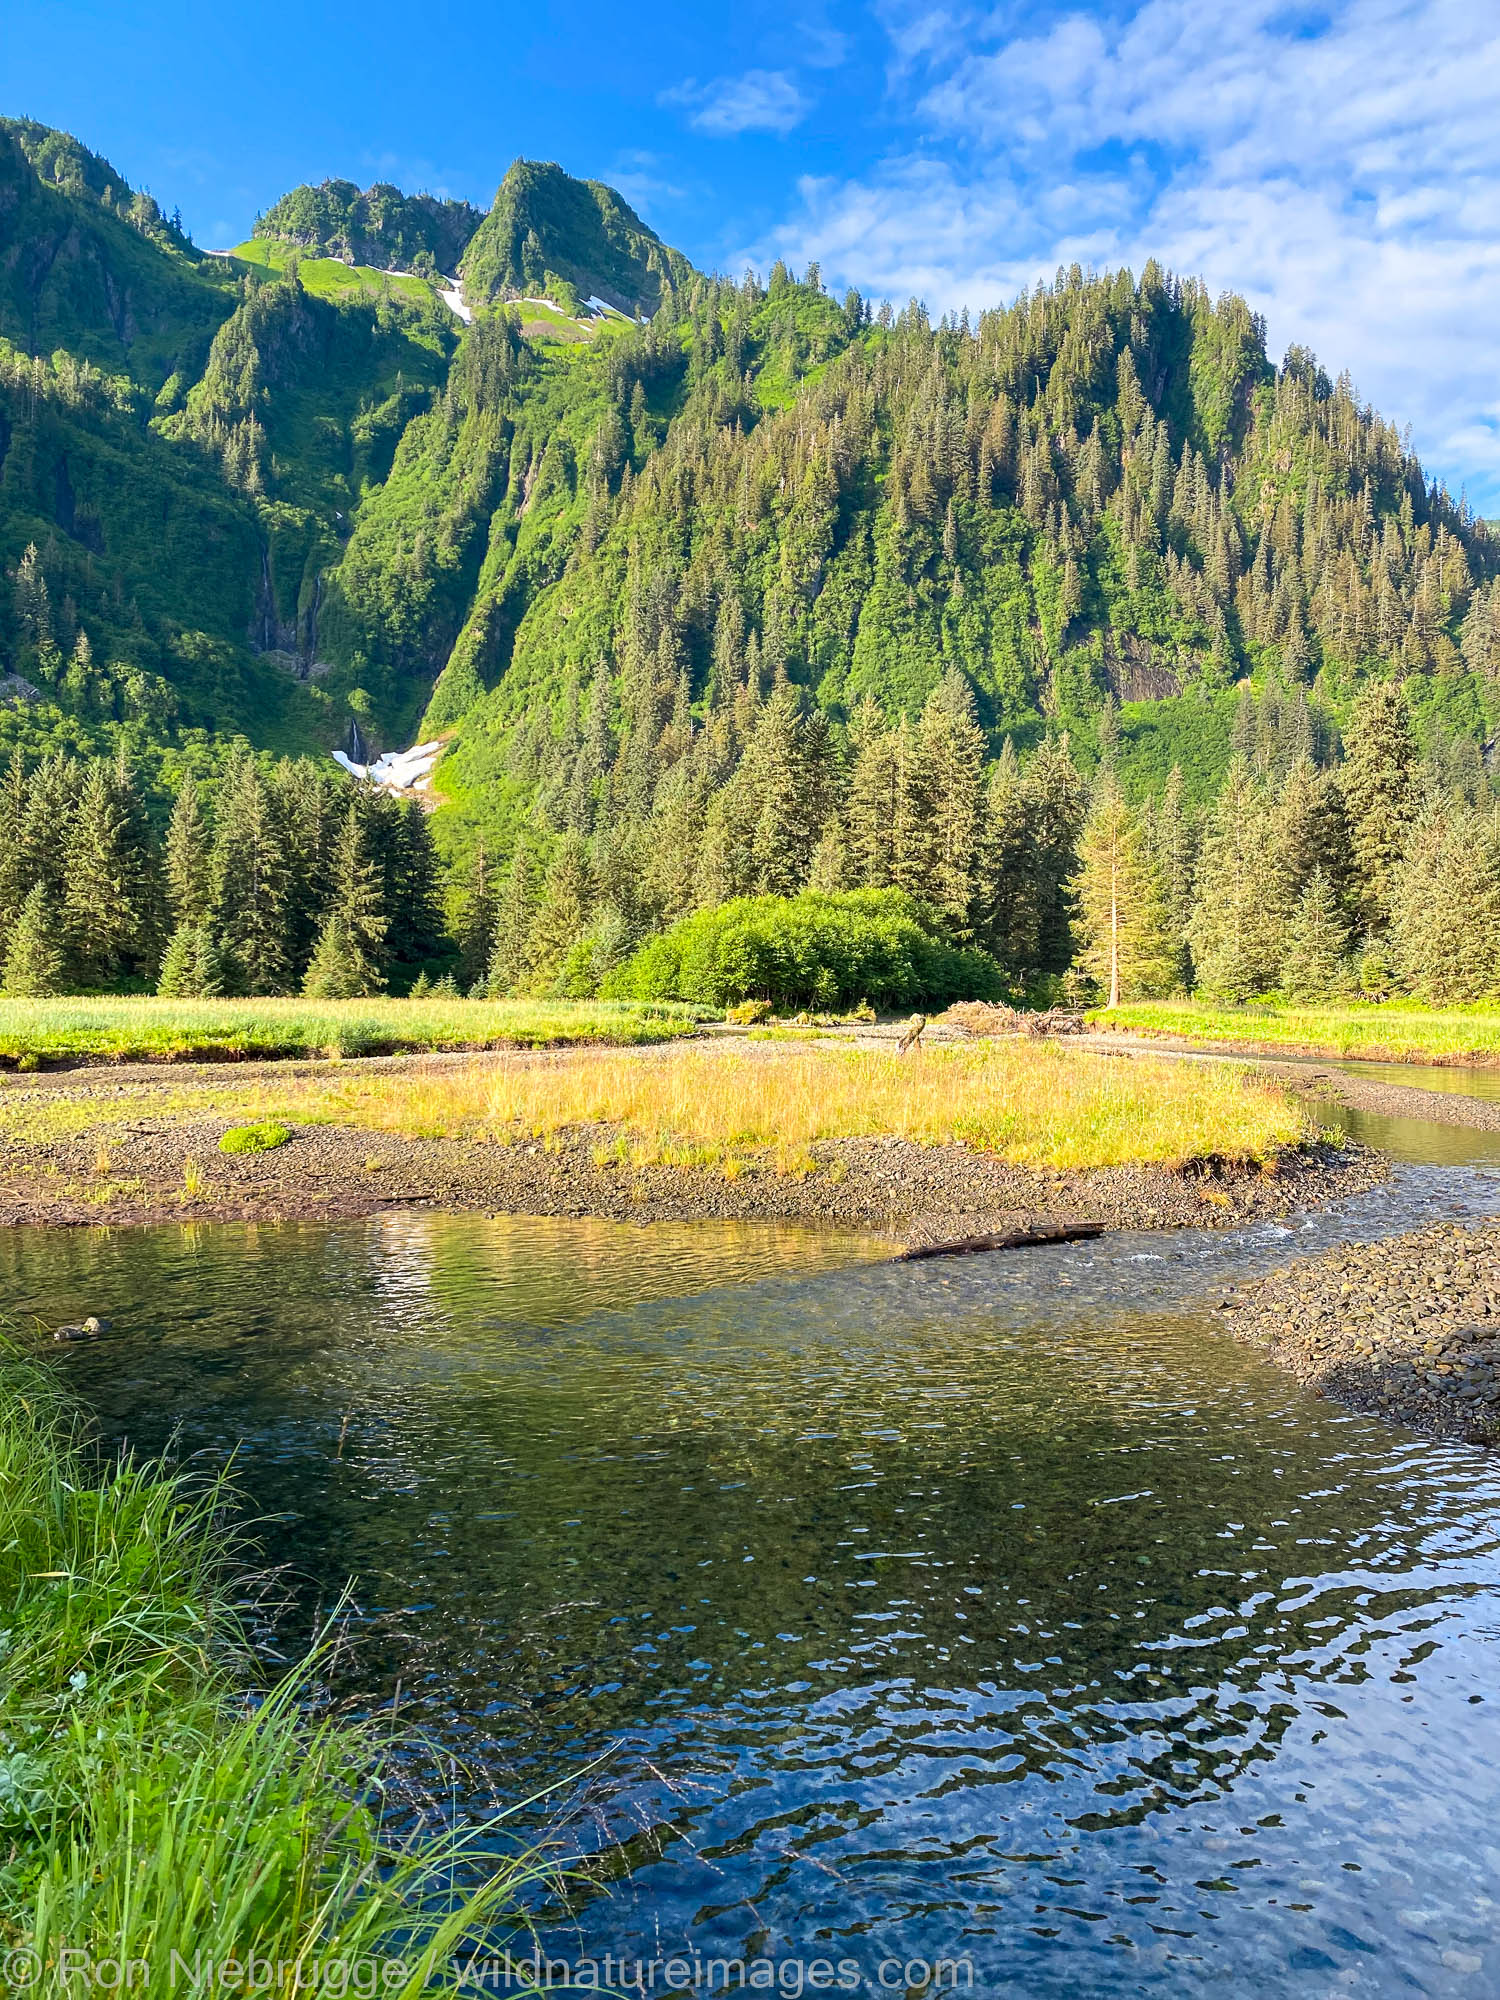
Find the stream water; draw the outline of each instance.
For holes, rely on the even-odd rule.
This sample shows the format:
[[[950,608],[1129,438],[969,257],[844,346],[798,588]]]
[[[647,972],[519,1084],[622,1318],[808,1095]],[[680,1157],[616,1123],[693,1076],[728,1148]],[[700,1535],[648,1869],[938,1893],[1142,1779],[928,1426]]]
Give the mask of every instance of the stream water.
[[[1493,1995],[1500,1979],[1500,1463],[1321,1404],[1234,1340],[1211,1308],[1223,1285],[1334,1241],[1500,1210],[1500,1137],[1419,1126],[1392,1183],[1331,1213],[1239,1230],[1114,1235],[1083,1246],[901,1266],[862,1239],[743,1225],[654,1226],[401,1214],[353,1224],[8,1232],[0,1242],[0,1299],[48,1324],[95,1310],[115,1321],[109,1341],[56,1354],[111,1436],[236,1462],[269,1552],[292,1569],[291,1637],[355,1578],[354,1645],[340,1691],[386,1711],[464,1764],[458,1810],[559,1788],[544,1807],[615,1879],[547,1933],[559,1960],[743,1958],[794,1992],[826,1960],[846,1991],[1042,1995],[1185,1993]]]

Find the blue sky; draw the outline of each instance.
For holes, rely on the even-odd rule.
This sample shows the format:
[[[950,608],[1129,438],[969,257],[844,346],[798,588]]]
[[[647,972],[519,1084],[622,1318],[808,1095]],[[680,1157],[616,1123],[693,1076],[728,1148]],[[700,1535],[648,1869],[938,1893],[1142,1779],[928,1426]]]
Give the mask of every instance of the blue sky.
[[[1246,295],[1268,317],[1273,353],[1302,340],[1397,424],[1409,424],[1424,462],[1486,511],[1500,510],[1500,12],[1476,1],[1102,0],[1086,5],[829,0],[703,5],[369,0],[358,8],[228,0],[216,5],[54,0],[11,15],[0,51],[0,107],[67,127],[182,214],[202,244],[230,245],[286,186],[331,175],[462,195],[483,205],[515,155],[547,158],[620,187],[658,231],[705,268],[819,259],[826,281],[941,309],[1001,302],[1060,262],[1139,268],[1147,255]]]

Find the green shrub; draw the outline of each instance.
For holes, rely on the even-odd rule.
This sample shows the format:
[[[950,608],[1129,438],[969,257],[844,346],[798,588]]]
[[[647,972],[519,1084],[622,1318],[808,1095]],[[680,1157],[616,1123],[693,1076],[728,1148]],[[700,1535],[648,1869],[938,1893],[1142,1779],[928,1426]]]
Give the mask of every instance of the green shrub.
[[[866,1001],[883,1008],[946,1004],[957,999],[1002,998],[1003,980],[999,966],[984,951],[957,948],[945,937],[936,914],[902,890],[886,889],[830,894],[808,891],[792,897],[741,898],[691,915],[645,945],[607,977],[602,990],[607,997],[689,1000],[720,1009],[751,999],[763,999],[780,1008],[840,1009]]]
[[[292,1135],[287,1128],[273,1121],[266,1121],[255,1125],[232,1127],[223,1134],[219,1143],[220,1152],[231,1154],[264,1152],[286,1144]]]

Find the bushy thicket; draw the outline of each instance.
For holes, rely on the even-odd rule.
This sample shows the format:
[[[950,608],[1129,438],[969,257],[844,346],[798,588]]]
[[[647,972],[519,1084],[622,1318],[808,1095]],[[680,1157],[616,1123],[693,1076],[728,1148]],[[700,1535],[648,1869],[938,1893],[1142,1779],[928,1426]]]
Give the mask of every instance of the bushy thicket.
[[[807,891],[792,897],[738,898],[686,918],[648,943],[603,982],[607,997],[687,1000],[722,1008],[748,999],[765,999],[779,1009],[845,1009],[865,1000],[879,1009],[945,1005],[959,998],[998,998],[1002,982],[999,967],[981,950],[954,948],[933,913],[899,889],[830,894]]]

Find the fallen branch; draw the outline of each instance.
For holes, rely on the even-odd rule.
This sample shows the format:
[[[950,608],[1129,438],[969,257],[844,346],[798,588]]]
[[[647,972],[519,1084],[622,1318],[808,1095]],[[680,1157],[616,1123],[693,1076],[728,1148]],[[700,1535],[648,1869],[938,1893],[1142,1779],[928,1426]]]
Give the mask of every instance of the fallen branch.
[[[915,1261],[944,1256],[963,1255],[1093,1239],[1103,1234],[1106,1226],[1102,1221],[1081,1220],[1068,1222],[1035,1224],[1011,1231],[979,1235],[931,1243],[911,1244],[899,1251],[893,1261]]]

